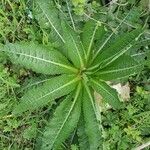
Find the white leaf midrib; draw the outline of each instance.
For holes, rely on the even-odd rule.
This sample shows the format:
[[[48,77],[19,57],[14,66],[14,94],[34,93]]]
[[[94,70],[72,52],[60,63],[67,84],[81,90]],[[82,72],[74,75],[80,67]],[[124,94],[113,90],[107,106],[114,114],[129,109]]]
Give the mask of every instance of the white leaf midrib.
[[[117,98],[112,94],[110,93],[112,92],[110,92],[100,84],[96,81],[93,79],[91,81],[96,84],[96,85],[100,87],[107,93],[112,97],[115,99]]]
[[[48,96],[49,95],[54,93],[70,85],[78,81],[80,79],[78,78],[74,78],[74,79],[63,85],[56,89],[55,89],[52,91],[38,98],[37,100],[39,100],[43,98]]]
[[[98,28],[98,24],[97,23],[92,34],[92,36],[88,47],[87,56],[87,61],[88,61],[91,51],[92,46],[96,32]]]
[[[59,32],[54,25],[44,10],[39,2],[37,0],[37,3],[40,8],[46,17],[52,27],[58,35],[63,42],[64,44],[65,42],[65,41],[61,34]]]
[[[117,73],[117,72],[129,70],[140,66],[139,64],[137,65],[135,65],[130,67],[118,69],[106,71],[102,71],[97,74],[100,75],[101,75],[109,73]]]
[[[76,72],[76,69],[70,66],[69,66],[62,64],[52,61],[38,57],[37,57],[23,53],[16,52],[8,51],[9,53],[18,54],[19,55],[28,57],[36,59],[42,61],[53,64],[54,65],[55,65],[65,68],[74,72]]]
[[[67,121],[76,103],[78,99],[78,97],[80,93],[81,84],[79,84],[75,95],[74,100],[69,111],[62,124],[54,139],[52,144],[51,145],[51,149],[53,147],[60,133]]]
[[[70,36],[72,40],[75,47],[77,53],[80,61],[81,67],[85,66],[84,65],[80,52],[78,47],[75,41],[75,40],[71,34],[70,35]]]

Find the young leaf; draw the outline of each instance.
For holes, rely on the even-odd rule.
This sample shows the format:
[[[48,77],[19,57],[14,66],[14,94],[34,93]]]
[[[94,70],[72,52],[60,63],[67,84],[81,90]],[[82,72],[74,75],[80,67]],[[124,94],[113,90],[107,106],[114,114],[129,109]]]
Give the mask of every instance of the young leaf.
[[[61,146],[61,145],[66,139],[74,129],[77,125],[80,116],[81,106],[81,99],[80,95],[81,85],[79,84],[72,102],[72,96],[69,95],[60,105],[56,110],[53,118],[48,124],[44,132],[43,140],[43,144],[41,148],[43,150],[59,149],[57,148]]]
[[[144,46],[149,46],[150,44],[150,38],[146,39],[143,40],[139,41],[138,41],[134,43],[133,48],[139,49],[140,48],[143,46],[146,47]]]
[[[98,37],[99,39],[97,40],[101,40],[105,32],[104,33],[104,28],[103,26],[99,24],[94,22],[93,20],[89,20],[89,22],[88,20],[84,26],[83,31],[83,32],[81,36],[81,37],[83,44],[85,50],[87,55],[87,60],[88,60],[92,53],[91,53],[93,49],[94,42]]]
[[[116,90],[111,88],[111,87],[104,82],[103,81],[99,81],[94,79],[91,79],[91,85],[97,93],[99,93],[107,103],[111,105],[113,108],[118,109],[122,107],[123,106],[119,99],[118,95]]]
[[[63,36],[66,42],[65,43],[66,50],[66,54],[68,57],[73,63],[76,67],[81,68],[79,67],[83,68],[84,66],[84,50],[78,35],[77,34],[65,21],[62,21]]]
[[[114,61],[119,57],[125,53],[126,53],[126,51],[130,49],[132,42],[142,33],[142,29],[136,29],[128,33],[126,33],[122,36],[115,39],[113,44],[112,44],[107,48],[102,50],[97,56],[94,62],[93,61],[93,66],[98,66],[96,65],[101,64],[102,68],[104,66],[106,66]]]
[[[49,74],[57,74],[66,73],[75,72],[76,69],[72,67],[68,60],[58,51],[54,49],[50,49],[47,47],[39,44],[29,43],[17,43],[13,44],[8,44],[5,46],[9,49],[7,51],[10,58],[13,63],[19,64],[38,73]]]
[[[150,52],[148,52],[147,55],[147,59],[145,64],[150,68]]]
[[[89,142],[88,139],[87,135],[85,131],[85,123],[83,115],[81,115],[80,118],[78,125],[78,129],[77,132],[79,144],[80,150],[90,150]]]
[[[53,79],[51,77],[41,76],[39,77],[33,77],[30,79],[29,79],[26,81],[24,83],[20,89],[19,92],[24,92],[28,90],[33,88],[33,87],[41,85],[46,82],[50,80],[51,79]]]
[[[35,17],[38,21],[42,28],[44,28],[51,27],[52,31],[53,38],[56,40],[58,40],[58,37],[64,44],[65,42],[65,41],[63,37],[62,38],[61,28],[61,24],[59,16],[59,12],[56,7],[53,1],[47,0],[42,1],[40,0],[35,0],[35,4],[36,8],[34,9],[34,13]]]
[[[95,74],[98,78],[104,80],[108,81],[116,79],[120,79],[123,78],[128,77],[137,73],[142,69],[143,64],[140,64],[137,62],[131,57],[127,55],[124,55],[120,57],[115,61],[109,65],[105,68],[101,69],[97,72]]]
[[[62,96],[66,95],[72,91],[73,91],[76,86],[77,82],[79,79],[79,78],[69,75],[62,75],[60,76],[54,77],[47,81],[42,84],[44,85],[39,85],[38,87],[34,87],[24,94],[24,95],[21,99],[20,103],[16,106],[13,112],[13,114],[20,114],[28,110],[32,111],[36,109],[45,105],[50,102],[52,105],[52,102],[53,100]]]
[[[85,130],[88,137],[89,142],[90,146],[90,150],[93,150],[102,149],[102,143],[101,134],[100,123],[97,117],[98,117],[97,114],[96,108],[94,102],[94,97],[91,92],[90,88],[86,85],[85,86],[83,93],[83,111],[85,123]]]

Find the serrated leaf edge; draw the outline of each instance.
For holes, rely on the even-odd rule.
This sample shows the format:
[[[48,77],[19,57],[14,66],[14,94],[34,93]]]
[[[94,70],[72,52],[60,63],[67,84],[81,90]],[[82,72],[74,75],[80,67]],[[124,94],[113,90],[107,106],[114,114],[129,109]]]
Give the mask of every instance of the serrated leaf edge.
[[[56,141],[58,136],[62,129],[69,117],[78,99],[78,97],[80,93],[81,87],[81,83],[78,84],[80,85],[78,85],[74,99],[74,100],[68,114],[65,119],[58,132],[55,137],[53,142],[51,146],[52,148],[54,146],[55,142]]]
[[[47,15],[45,11],[43,9],[38,1],[37,2],[37,3],[39,7],[42,11],[46,17],[52,27],[58,35],[63,42],[64,44],[65,42],[65,41],[61,34],[59,32],[54,25],[50,19]]]
[[[5,52],[7,52],[20,55],[22,56],[26,56],[27,57],[36,59],[42,61],[55,65],[69,70],[75,73],[77,73],[78,72],[76,68],[69,66],[59,63],[45,59],[41,58],[26,54],[17,52],[7,51]]]

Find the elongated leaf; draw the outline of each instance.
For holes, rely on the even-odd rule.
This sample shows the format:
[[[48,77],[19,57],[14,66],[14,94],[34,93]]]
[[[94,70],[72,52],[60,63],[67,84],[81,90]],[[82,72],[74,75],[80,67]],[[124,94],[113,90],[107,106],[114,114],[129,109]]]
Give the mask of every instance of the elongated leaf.
[[[92,94],[91,93],[90,89],[85,85],[85,87],[83,95],[83,109],[85,124],[85,130],[88,137],[89,142],[90,146],[90,150],[93,150],[102,149],[102,143],[101,134],[100,123],[97,117],[98,116],[94,102],[94,98]]]
[[[52,31],[51,33],[52,33],[54,39],[56,40],[60,39],[63,43],[65,42],[62,36],[61,31],[62,31],[61,29],[61,25],[59,16],[59,12],[56,7],[53,1],[51,0],[45,0],[43,1],[39,0],[35,0],[35,6],[36,6],[34,10],[34,14],[35,16],[42,28],[47,28],[51,27]]]
[[[101,64],[101,66],[106,66],[117,59],[119,57],[128,51],[132,45],[132,43],[139,35],[140,34],[142,33],[142,29],[136,29],[131,32],[127,33],[126,33],[122,36],[115,39],[114,43],[110,45],[107,49],[103,49],[98,55],[94,62],[93,61],[93,66],[99,64]]]
[[[54,74],[69,73],[73,71],[75,71],[75,69],[71,67],[71,65],[65,57],[58,51],[54,49],[50,49],[42,45],[31,43],[17,43],[13,44],[7,44],[8,51],[7,51],[10,58],[13,63],[19,64],[38,73],[49,74]]]
[[[136,61],[139,63],[142,63],[142,65],[145,61],[146,56],[147,57],[148,52],[140,52],[138,53],[132,54],[131,57]]]
[[[28,90],[33,88],[33,87],[41,85],[46,82],[50,80],[52,78],[50,77],[45,76],[41,76],[39,77],[32,77],[31,79],[27,79],[27,81],[25,81],[21,88],[20,87],[19,92],[23,92],[24,90],[24,92]]]
[[[5,61],[7,57],[7,55],[3,52],[6,51],[6,49],[4,45],[0,43],[0,63]]]
[[[123,105],[122,104],[119,99],[118,95],[115,89],[112,88],[104,82],[103,81],[99,81],[94,79],[91,79],[91,85],[95,90],[97,92],[102,96],[104,100],[114,108],[117,109],[122,108]]]
[[[146,65],[149,66],[150,69],[150,52],[148,52],[147,56]]]
[[[66,54],[71,61],[72,61],[75,66],[79,68],[79,67],[83,67],[84,65],[84,52],[83,47],[80,40],[78,35],[77,34],[66,22],[62,21],[63,36],[65,40]]]
[[[44,83],[42,84],[44,85],[39,85],[38,87],[34,87],[24,94],[24,95],[21,99],[20,103],[16,106],[13,112],[15,114],[20,114],[28,110],[32,111],[40,107],[42,107],[46,105],[48,103],[52,104],[53,100],[62,96],[66,95],[72,91],[73,91],[76,86],[77,82],[80,79],[73,77],[75,76],[66,75],[62,75],[60,76],[59,76],[52,78]]]
[[[134,42],[132,47],[131,47],[127,53],[129,55],[133,57],[131,58],[135,58],[133,59],[140,63],[141,61],[141,64],[144,60],[145,62],[145,56],[146,58],[148,51],[147,52],[148,48],[148,47],[150,44],[150,39],[145,39],[143,40]],[[138,50],[140,49],[141,47],[143,51],[142,52]]]
[[[142,47],[142,46],[146,47],[144,46],[149,46],[150,44],[150,38],[146,39],[145,39],[141,41],[139,41],[135,43],[134,42],[133,48],[137,48],[137,49]]]
[[[66,139],[74,129],[77,125],[80,116],[81,106],[81,99],[80,94],[81,86],[78,86],[76,93],[72,102],[72,97],[67,97],[66,100],[64,100],[56,110],[53,118],[49,123],[46,128],[44,132],[43,140],[43,144],[41,149],[44,150],[58,149],[60,146]]]
[[[78,127],[77,130],[78,128],[77,132],[79,144],[80,150],[90,150],[89,141],[88,142],[88,137],[85,131],[85,123],[84,118],[81,114],[80,119],[78,125]]]
[[[93,49],[93,47],[95,40],[99,40],[99,42],[102,38],[105,32],[104,28],[103,26],[99,24],[94,22],[93,20],[89,20],[84,26],[82,35],[81,36],[83,44],[84,47],[87,54],[87,59],[89,59],[89,57],[90,57],[92,53],[91,53]]]
[[[127,55],[124,55],[122,56],[112,63],[105,68],[102,69],[95,73],[96,76],[98,76],[98,78],[104,80],[109,81],[114,79],[118,79],[128,77],[137,73],[141,70],[143,65],[138,63],[139,62],[137,62],[131,57]]]

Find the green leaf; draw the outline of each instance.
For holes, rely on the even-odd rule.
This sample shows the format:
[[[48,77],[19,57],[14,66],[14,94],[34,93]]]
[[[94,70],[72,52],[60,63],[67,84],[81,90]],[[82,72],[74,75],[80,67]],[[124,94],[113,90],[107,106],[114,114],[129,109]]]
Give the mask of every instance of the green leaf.
[[[92,20],[90,20],[86,22],[84,26],[82,35],[81,36],[84,48],[86,52],[87,56],[87,60],[88,60],[92,53],[94,43],[97,38],[99,39],[97,40],[101,40],[104,34],[105,33],[104,28],[100,23],[96,23]]]
[[[100,66],[104,67],[108,65],[114,61],[129,50],[132,45],[132,42],[142,33],[142,29],[136,29],[132,31],[121,36],[118,36],[114,41],[108,48],[104,49],[103,48],[97,56],[94,62],[93,61],[93,66],[96,66],[100,64]]]
[[[79,67],[83,68],[84,66],[84,50],[80,40],[80,38],[76,32],[64,21],[62,21],[63,36],[65,40],[66,54],[68,57],[73,63],[76,67],[81,68]]]
[[[13,114],[20,114],[28,110],[32,111],[40,107],[42,107],[46,105],[48,103],[52,104],[53,100],[55,100],[55,99],[68,94],[72,91],[73,91],[76,86],[77,82],[79,79],[79,78],[69,75],[62,75],[60,76],[59,76],[52,78],[49,80],[43,83],[43,85],[40,85],[36,87],[34,87],[25,93],[23,97],[22,97],[20,102],[15,108],[13,112]]]
[[[4,63],[7,59],[7,56],[6,58],[7,55],[3,52],[6,51],[6,49],[4,45],[0,43],[0,63]]]
[[[23,138],[27,139],[28,140],[32,140],[30,139],[36,138],[37,132],[37,128],[35,124],[33,124],[33,125],[26,128],[23,133]]]
[[[49,74],[57,74],[66,73],[75,72],[76,69],[72,67],[68,60],[58,51],[54,49],[46,47],[46,46],[38,44],[30,43],[19,43],[11,44],[12,43],[8,44],[5,46],[9,49],[7,51],[10,58],[12,62],[23,66],[27,68],[27,69],[31,69],[36,72],[38,73]]]
[[[85,131],[85,123],[84,118],[81,114],[80,119],[78,124],[78,128],[77,132],[79,144],[80,150],[90,150],[89,142],[88,139],[87,135]]]
[[[103,81],[99,81],[94,79],[91,79],[91,85],[97,93],[98,93],[103,97],[104,101],[105,101],[109,104],[114,108],[117,109],[122,108],[123,105],[120,101],[116,90],[112,88],[104,82]]]
[[[138,53],[137,53],[130,55],[133,59],[139,63],[142,63],[142,65],[145,61],[145,59],[148,53],[146,52],[140,52]]]
[[[146,65],[150,68],[150,52],[148,52],[147,55]]]
[[[65,41],[63,37],[62,36],[62,32],[61,34],[62,29],[61,28],[61,24],[59,14],[59,12],[55,5],[53,1],[47,0],[42,1],[40,0],[35,0],[36,8],[35,6],[34,13],[35,17],[38,21],[42,28],[47,28],[51,27],[52,31],[53,38],[57,40],[58,38],[64,43]]]
[[[104,80],[109,81],[111,80],[124,78],[128,77],[132,75],[134,75],[139,72],[140,72],[140,71],[143,67],[142,68],[143,64],[140,64],[137,62],[131,57],[127,55],[124,55],[120,57],[112,63],[106,67],[102,69],[101,69],[97,72],[95,74],[98,78]]]
[[[101,137],[102,135],[100,127],[100,121],[98,120],[98,116],[94,102],[94,97],[91,92],[90,88],[86,85],[85,86],[83,93],[83,111],[85,123],[85,131],[88,137],[89,142],[90,146],[90,150],[93,150],[102,149],[102,141]]]
[[[74,129],[77,125],[80,116],[81,106],[81,99],[80,95],[81,85],[79,84],[74,97],[72,101],[72,96],[68,96],[60,105],[56,110],[53,118],[48,124],[44,132],[43,140],[43,144],[41,148],[43,150],[45,150],[58,149],[61,145],[66,139]]]
[[[21,88],[20,87],[19,92],[26,92],[28,90],[33,88],[33,87],[41,85],[46,82],[50,80],[51,78],[52,77],[47,78],[46,76],[42,76],[38,77],[32,77],[31,79],[27,79],[27,81],[25,81]]]
[[[138,42],[134,43],[133,48],[137,48],[138,49],[142,47],[142,46],[146,47],[144,46],[149,46],[150,44],[150,39],[149,38],[147,39],[143,39],[145,40],[137,41]]]

